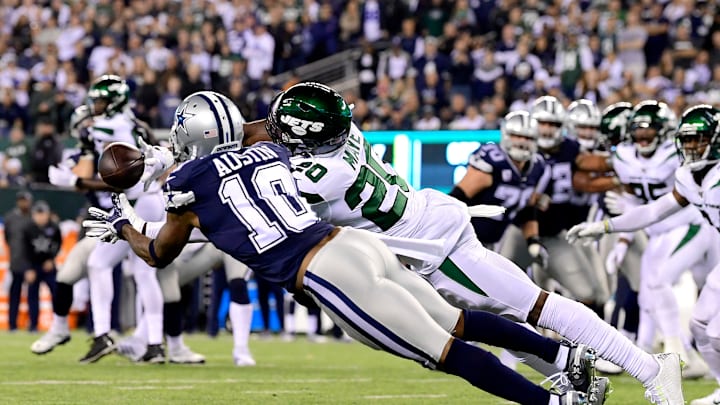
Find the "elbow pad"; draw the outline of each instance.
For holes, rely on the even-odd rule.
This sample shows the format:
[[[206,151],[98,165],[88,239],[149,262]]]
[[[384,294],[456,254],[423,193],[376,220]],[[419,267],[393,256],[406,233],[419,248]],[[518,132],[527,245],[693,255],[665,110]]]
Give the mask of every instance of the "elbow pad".
[[[466,195],[463,190],[462,190],[456,186],[451,190],[452,191],[448,194],[451,196],[466,204],[468,204],[470,199]]]

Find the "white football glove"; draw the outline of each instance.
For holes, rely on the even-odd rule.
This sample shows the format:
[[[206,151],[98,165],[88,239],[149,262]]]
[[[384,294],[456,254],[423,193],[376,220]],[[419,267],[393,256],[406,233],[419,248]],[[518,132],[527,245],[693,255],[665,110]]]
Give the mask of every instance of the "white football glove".
[[[56,166],[50,166],[48,169],[48,174],[49,182],[55,186],[64,187],[75,187],[78,179],[78,176],[73,173],[70,167],[64,164],[61,164]]]
[[[471,217],[492,217],[500,215],[505,213],[506,209],[505,207],[497,205],[487,205],[481,204],[479,205],[469,206],[468,211]]]
[[[599,238],[606,233],[612,233],[612,225],[608,219],[603,221],[591,222],[586,222],[573,226],[567,233],[566,238],[569,243],[574,243],[580,239],[582,239],[584,245],[588,245]]]
[[[531,237],[527,239],[527,244],[528,252],[532,259],[533,263],[538,266],[541,270],[545,270],[547,268],[549,259],[549,254],[546,248],[540,241],[537,237]]]
[[[82,224],[86,231],[86,236],[98,238],[105,242],[114,243],[121,238],[120,231],[123,225],[129,224],[140,233],[147,223],[138,216],[129,202],[125,194],[113,194],[113,209],[111,213],[92,206],[88,211],[95,220],[85,220]]]
[[[611,275],[615,274],[622,263],[628,250],[628,243],[624,241],[619,240],[615,245],[608,255],[605,262],[605,268],[607,273]]]
[[[638,198],[631,194],[625,192],[619,193],[611,190],[606,192],[604,199],[604,202],[608,210],[608,212],[614,215],[620,215],[625,212],[634,207],[641,205],[643,203]]]
[[[159,146],[153,146],[149,145],[139,136],[138,141],[140,149],[144,156],[144,163],[145,165],[143,174],[140,180],[144,185],[144,191],[148,190],[153,181],[160,177],[164,173],[175,163],[174,158],[171,151],[167,148]]]

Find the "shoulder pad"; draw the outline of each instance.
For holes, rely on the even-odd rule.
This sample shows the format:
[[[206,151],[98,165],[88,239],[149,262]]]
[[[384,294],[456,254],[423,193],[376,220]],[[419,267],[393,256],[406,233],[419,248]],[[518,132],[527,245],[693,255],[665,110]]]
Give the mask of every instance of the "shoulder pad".
[[[499,146],[493,143],[488,143],[483,145],[470,155],[468,161],[468,165],[487,173],[492,173],[496,164],[506,161],[505,153],[499,148]]]

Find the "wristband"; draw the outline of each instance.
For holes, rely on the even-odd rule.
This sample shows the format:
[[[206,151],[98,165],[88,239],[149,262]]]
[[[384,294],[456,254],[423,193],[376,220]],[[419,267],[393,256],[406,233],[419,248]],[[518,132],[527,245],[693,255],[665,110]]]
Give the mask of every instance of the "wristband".
[[[125,239],[122,233],[122,230],[123,226],[127,225],[131,225],[130,221],[127,219],[122,219],[113,223],[113,227],[114,227],[118,237],[119,238],[124,240]]]
[[[152,239],[149,244],[148,248],[149,254],[151,258],[156,264],[161,262],[160,261],[160,260],[156,254],[154,245],[155,239]]]
[[[542,245],[542,244],[538,236],[536,234],[535,236],[531,236],[527,238],[526,237],[526,242],[527,246],[529,246],[533,244],[538,244]]]
[[[80,177],[78,177],[75,182],[75,187],[78,188],[82,188],[83,186],[83,179]]]

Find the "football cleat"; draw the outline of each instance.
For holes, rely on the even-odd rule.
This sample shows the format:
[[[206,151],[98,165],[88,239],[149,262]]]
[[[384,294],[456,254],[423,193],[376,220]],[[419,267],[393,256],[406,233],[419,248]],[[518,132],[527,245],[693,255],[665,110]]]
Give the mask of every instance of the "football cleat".
[[[78,361],[81,363],[86,364],[93,363],[105,356],[112,353],[117,348],[112,338],[109,337],[107,333],[94,338],[90,349],[86,355]]]
[[[246,354],[239,354],[234,356],[234,362],[237,367],[251,367],[256,365],[256,363],[252,356],[248,353]]]
[[[117,353],[125,357],[134,362],[140,361],[146,350],[146,344],[143,340],[139,338],[134,336],[130,336],[119,341],[117,345]]]
[[[152,345],[148,345],[146,351],[139,361],[152,364],[164,364],[166,361],[165,354],[161,344],[154,344]]]
[[[588,391],[587,396],[588,404],[595,405],[600,405],[604,404],[608,396],[611,394],[612,390],[611,384],[609,378],[605,377],[595,377]]]
[[[681,383],[682,375],[681,369],[683,365],[679,355],[676,353],[662,353],[653,355],[659,366],[659,372],[652,381],[645,386],[646,390],[645,397],[650,403],[661,405],[680,405],[684,404],[683,392]]]
[[[565,370],[574,389],[581,392],[589,392],[592,383],[596,376],[595,366],[595,362],[597,358],[595,350],[584,344],[576,344],[566,341],[561,341],[561,345],[569,347],[569,352],[567,364]]]
[[[587,398],[586,394],[576,391],[569,391],[565,393],[558,395],[558,404],[563,405],[589,405],[590,403]],[[557,394],[551,394],[552,396]]]
[[[63,345],[71,340],[71,335],[68,333],[56,333],[51,329],[31,345],[31,351],[36,354],[40,355],[45,354],[53,350],[57,345]]]
[[[696,399],[691,401],[689,405],[716,405],[720,404],[720,388],[719,388],[709,395],[705,397]]]
[[[183,345],[172,349],[168,349],[168,359],[170,363],[179,364],[201,364],[205,363],[205,358],[203,355],[193,352],[188,346]]]

